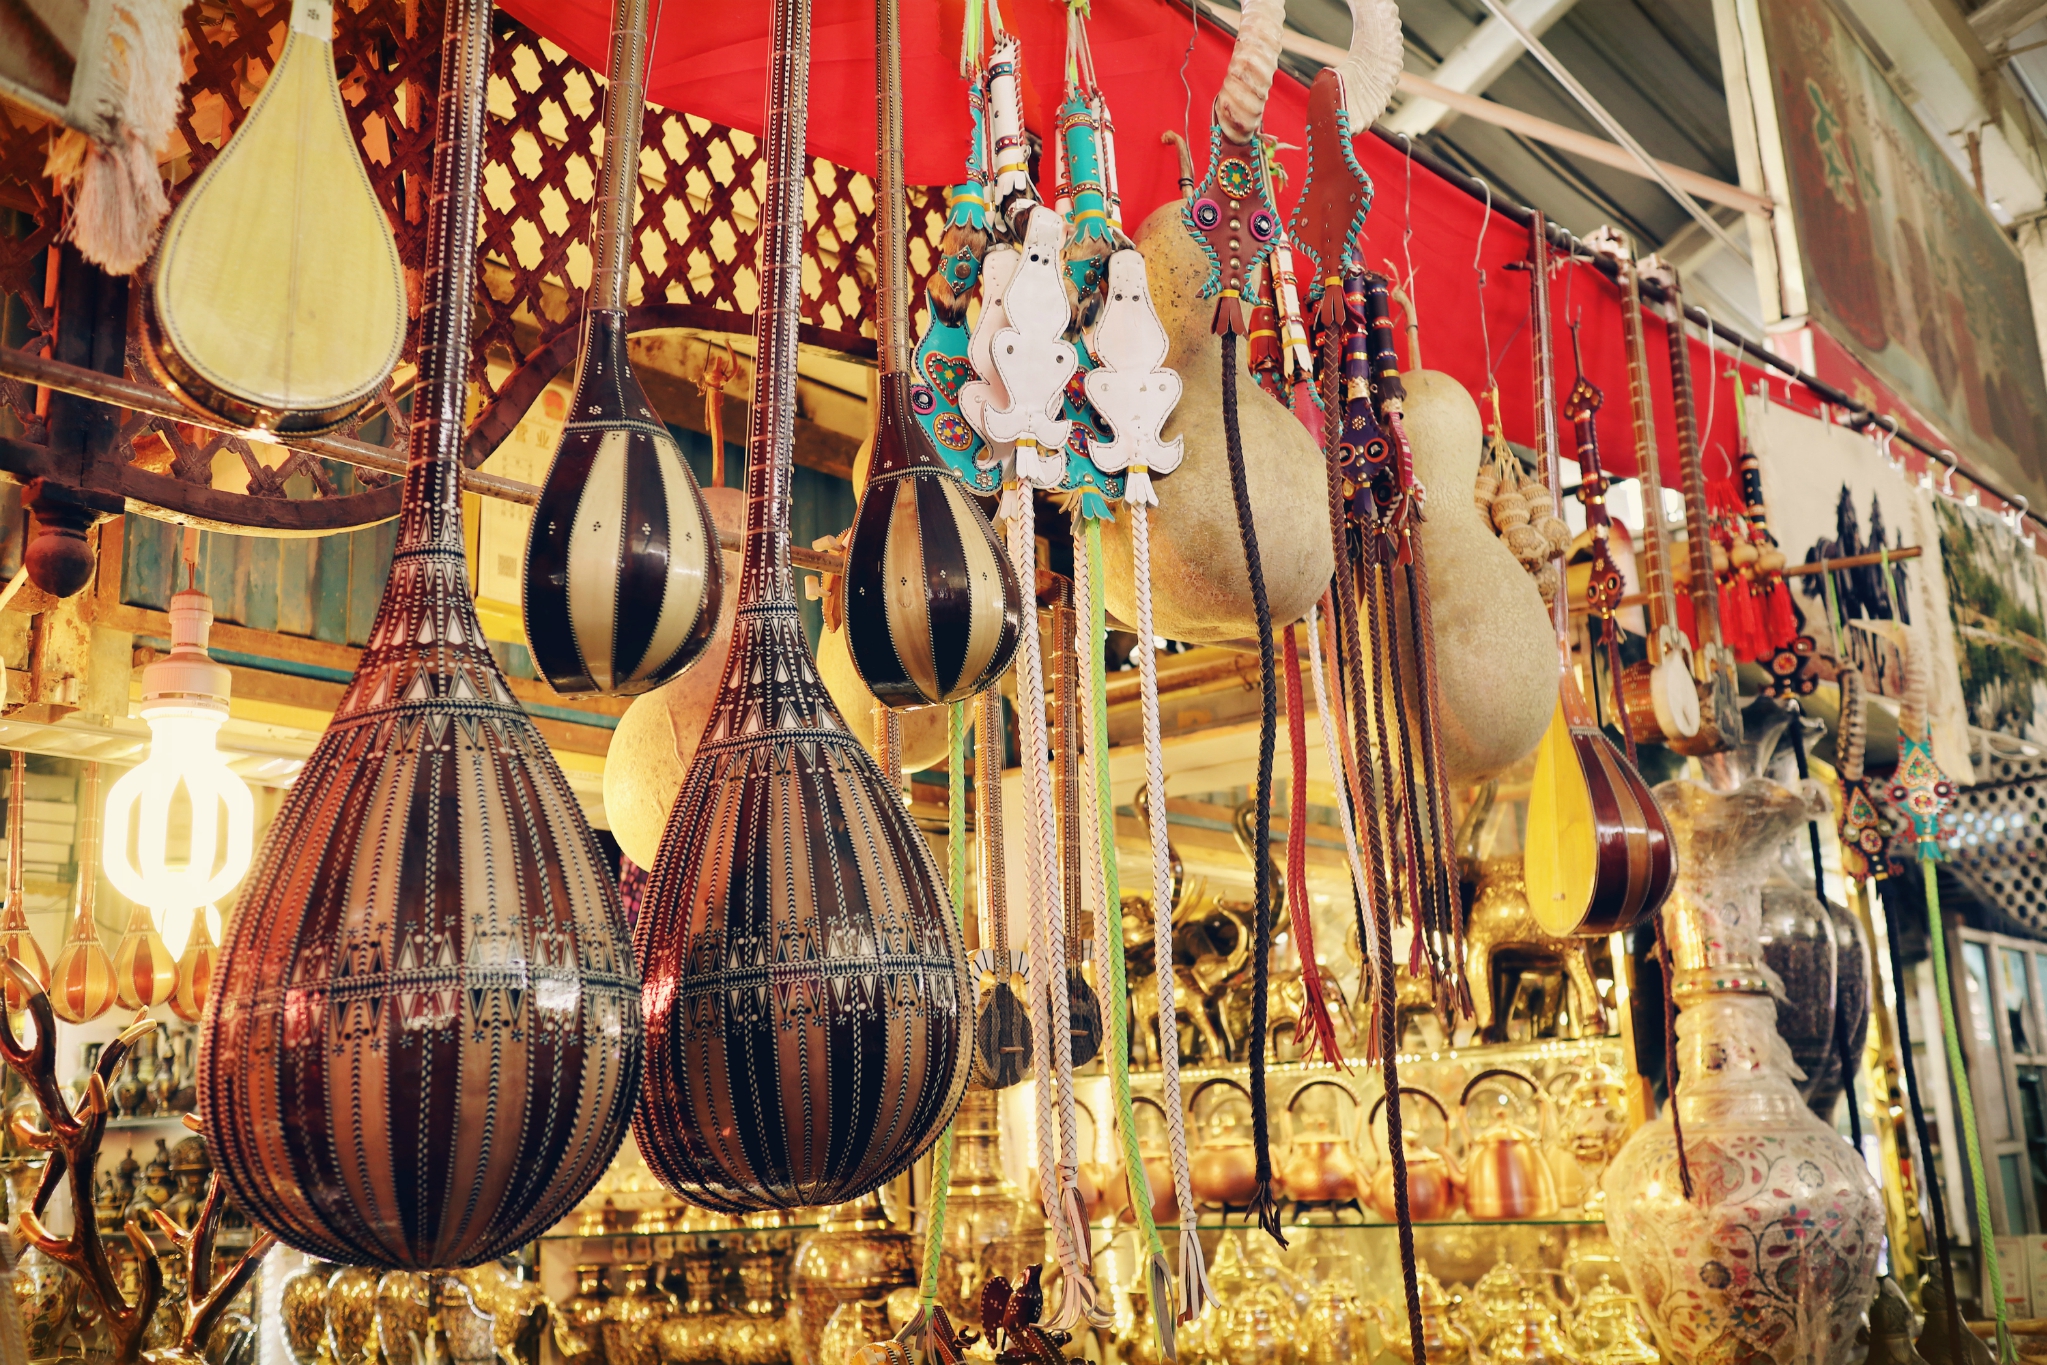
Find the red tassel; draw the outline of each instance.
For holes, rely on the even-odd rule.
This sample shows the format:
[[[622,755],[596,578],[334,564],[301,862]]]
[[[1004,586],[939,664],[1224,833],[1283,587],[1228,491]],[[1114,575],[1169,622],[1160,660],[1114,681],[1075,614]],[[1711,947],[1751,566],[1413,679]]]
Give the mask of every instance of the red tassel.
[[[1769,641],[1773,651],[1790,647],[1798,636],[1799,626],[1789,587],[1780,576],[1771,582],[1765,605]]]
[[[1296,1041],[1305,1041],[1304,1054],[1310,1060],[1321,1060],[1341,1068],[1342,1056],[1324,994],[1309,907],[1306,861],[1307,825],[1307,752],[1303,689],[1296,626],[1290,623],[1285,629],[1285,684],[1288,730],[1291,758],[1286,894],[1302,976],[1302,1005],[1295,1026]]]

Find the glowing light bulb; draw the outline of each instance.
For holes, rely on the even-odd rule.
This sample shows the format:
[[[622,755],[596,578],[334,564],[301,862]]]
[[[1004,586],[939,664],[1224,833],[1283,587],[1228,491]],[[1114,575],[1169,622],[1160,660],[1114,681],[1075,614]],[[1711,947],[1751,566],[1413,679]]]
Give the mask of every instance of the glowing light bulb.
[[[123,895],[163,916],[184,915],[224,898],[246,874],[253,852],[254,802],[246,783],[229,768],[214,744],[228,713],[230,672],[210,659],[206,645],[212,619],[210,599],[201,592],[176,593],[171,604],[172,653],[145,669],[140,713],[152,731],[149,757],[118,780],[109,793],[104,825],[103,865],[111,883]],[[181,790],[190,809],[190,836],[185,859],[174,862],[169,850],[171,813]]]

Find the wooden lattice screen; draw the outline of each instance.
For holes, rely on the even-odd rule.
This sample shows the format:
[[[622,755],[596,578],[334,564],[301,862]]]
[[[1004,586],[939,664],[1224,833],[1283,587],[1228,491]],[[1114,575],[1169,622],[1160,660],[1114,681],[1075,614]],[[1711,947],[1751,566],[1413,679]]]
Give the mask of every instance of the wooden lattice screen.
[[[569,357],[591,265],[589,223],[602,143],[602,78],[505,14],[496,16],[479,249],[481,275],[471,372],[486,401],[478,426],[501,438],[536,391]],[[637,324],[748,332],[757,295],[756,215],[766,171],[754,136],[685,114],[650,107],[645,120],[633,298]],[[375,188],[395,229],[416,317],[440,54],[440,0],[346,0],[336,7],[335,57],[345,99]],[[187,78],[169,171],[174,202],[243,120],[282,48],[287,8],[282,3],[198,0],[185,12]],[[872,354],[873,190],[869,178],[814,159],[806,208],[804,306],[808,338],[855,353]],[[0,239],[0,294],[7,302],[5,345],[41,348],[51,327],[41,282],[62,212],[40,170],[53,129],[0,106],[0,204],[15,210],[13,231]],[[386,482],[368,470],[349,480],[319,459],[163,421],[133,418],[123,430],[130,460],[196,485],[210,482],[220,449],[240,453],[253,498],[328,497]],[[910,195],[912,297],[937,265],[943,192],[914,188]],[[411,372],[411,342],[403,363],[361,437],[398,449],[405,444],[403,394]],[[28,386],[0,379],[0,402],[31,443],[47,440]],[[486,360],[509,363],[512,373],[493,386]],[[131,349],[130,378],[151,378]]]

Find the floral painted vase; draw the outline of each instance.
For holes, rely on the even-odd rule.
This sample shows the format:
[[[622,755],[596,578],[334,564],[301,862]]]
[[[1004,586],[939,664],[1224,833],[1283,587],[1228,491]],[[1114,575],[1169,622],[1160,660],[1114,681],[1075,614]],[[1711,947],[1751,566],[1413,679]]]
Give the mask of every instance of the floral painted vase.
[[[1694,1190],[1686,1198],[1670,1110],[1635,1133],[1605,1176],[1609,1232],[1669,1365],[1844,1365],[1855,1349],[1858,1320],[1872,1297],[1884,1223],[1878,1189],[1864,1161],[1800,1098],[1789,1048],[1777,1032],[1777,981],[1760,952],[1762,887],[1785,839],[1827,806],[1819,790],[1754,778],[1723,794],[1691,781],[1668,782],[1655,790],[1679,849],[1679,877],[1662,912],[1673,958],[1680,1074],[1676,1100]]]

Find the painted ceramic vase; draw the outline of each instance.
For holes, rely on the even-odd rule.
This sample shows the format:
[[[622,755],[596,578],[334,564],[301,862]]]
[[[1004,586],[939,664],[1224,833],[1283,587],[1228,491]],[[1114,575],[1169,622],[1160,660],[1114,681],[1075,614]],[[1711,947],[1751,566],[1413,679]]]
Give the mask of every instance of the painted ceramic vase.
[[[1818,790],[1754,778],[1726,795],[1689,781],[1668,782],[1655,791],[1680,849],[1678,881],[1662,913],[1674,960],[1680,1078],[1676,1096],[1695,1193],[1685,1198],[1669,1110],[1634,1134],[1605,1177],[1609,1232],[1669,1365],[1700,1365],[1733,1360],[1780,1365],[1843,1365],[1856,1349],[1856,1326],[1873,1293],[1884,1224],[1877,1185],[1858,1154],[1808,1109],[1794,1079],[1791,1053],[1776,1028],[1775,978],[1761,959],[1762,890],[1785,839],[1827,807]]]
[[[412,443],[392,570],[359,667],[272,828],[228,928],[204,1022],[198,1088],[207,1145],[237,1205],[289,1246],[342,1265],[445,1271],[487,1262],[531,1241],[577,1205],[619,1149],[640,1075],[640,992],[616,885],[568,782],[496,664],[473,611],[465,566],[460,468],[492,6],[457,0],[447,10]]]

